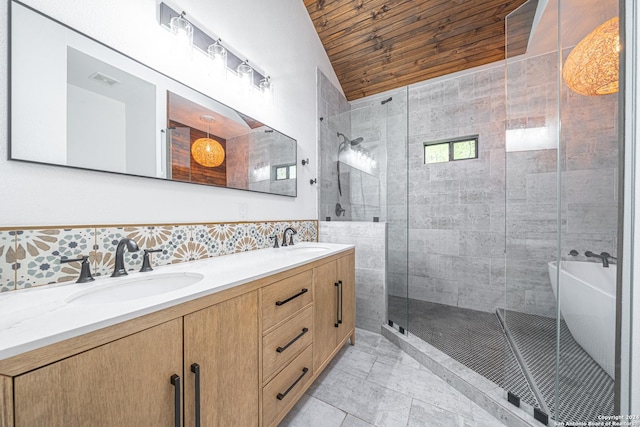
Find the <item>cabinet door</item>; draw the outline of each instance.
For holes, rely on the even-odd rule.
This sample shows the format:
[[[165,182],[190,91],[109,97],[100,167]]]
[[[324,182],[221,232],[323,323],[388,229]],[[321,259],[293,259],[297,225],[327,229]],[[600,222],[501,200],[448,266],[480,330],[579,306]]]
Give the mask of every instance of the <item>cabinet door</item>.
[[[176,319],[22,375],[14,378],[15,427],[48,426],[72,427],[77,426],[160,426],[175,427],[175,389],[170,380],[173,374],[182,375],[182,319]]]
[[[260,337],[258,329],[258,312],[257,291],[253,291],[184,317],[184,323],[185,421],[185,426],[195,426],[196,392],[196,374],[190,369],[194,363],[199,365],[200,385],[200,417],[202,426],[257,426],[259,419],[259,373],[258,345]]]
[[[340,303],[341,318],[342,322],[339,326],[338,331],[337,341],[340,342],[349,335],[353,333],[355,325],[355,259],[353,254],[337,259],[337,279],[341,285],[340,294]]]
[[[336,285],[336,262],[333,261],[314,268],[314,320],[313,359],[314,371],[318,369],[329,356],[336,347],[336,340],[338,325],[337,300],[339,289]]]

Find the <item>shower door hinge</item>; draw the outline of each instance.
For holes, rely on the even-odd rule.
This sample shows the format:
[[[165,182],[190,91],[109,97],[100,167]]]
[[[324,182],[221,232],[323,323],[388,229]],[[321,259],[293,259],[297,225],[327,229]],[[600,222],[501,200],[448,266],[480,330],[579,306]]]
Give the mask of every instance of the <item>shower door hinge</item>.
[[[548,425],[549,418],[548,415],[539,409],[538,408],[534,408],[534,418],[544,424],[544,425]]]

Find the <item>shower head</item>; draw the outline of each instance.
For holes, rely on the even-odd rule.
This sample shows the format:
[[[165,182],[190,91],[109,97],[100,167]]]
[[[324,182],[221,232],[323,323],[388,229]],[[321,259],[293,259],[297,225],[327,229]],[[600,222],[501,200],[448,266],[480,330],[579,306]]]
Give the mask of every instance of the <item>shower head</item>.
[[[342,133],[338,132],[337,135],[338,137],[342,137],[343,141],[340,143],[340,147],[345,146],[350,146],[352,147],[357,145],[363,142],[363,137],[359,137],[352,140],[350,140]]]

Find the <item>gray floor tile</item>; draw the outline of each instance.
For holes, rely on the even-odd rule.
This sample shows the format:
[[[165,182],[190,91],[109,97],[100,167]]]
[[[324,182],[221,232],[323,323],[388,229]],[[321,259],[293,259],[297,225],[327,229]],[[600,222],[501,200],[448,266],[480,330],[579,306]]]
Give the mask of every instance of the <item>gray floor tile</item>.
[[[356,329],[356,346],[346,345],[339,353],[282,422],[280,426],[329,427],[414,426],[437,427],[441,426],[498,427],[503,425],[448,384],[413,359],[381,335]]]
[[[460,424],[460,416],[454,413],[416,399],[413,399],[412,406],[407,427],[458,427]]]
[[[281,427],[340,427],[343,423],[346,413],[324,402],[306,394],[305,394],[294,407],[280,424]]]
[[[430,404],[461,415],[468,418],[472,418],[470,400],[430,371],[416,369],[406,365],[400,365],[390,366],[376,361],[367,380],[376,384]]]
[[[373,427],[373,425],[366,422],[352,415],[348,414],[343,422],[343,423],[341,427]]]
[[[492,427],[496,425],[499,421],[489,413],[483,409],[478,405],[472,402],[472,406],[473,420],[476,424],[471,424],[477,427]]]
[[[336,369],[329,371],[322,381],[314,385],[311,395],[342,410],[377,426],[405,426],[408,418],[411,403],[411,399],[407,396],[340,370]]]
[[[364,379],[367,377],[376,359],[375,355],[364,352],[353,346],[346,345],[344,349],[336,355],[334,359],[330,362],[329,368],[333,368],[341,370]]]

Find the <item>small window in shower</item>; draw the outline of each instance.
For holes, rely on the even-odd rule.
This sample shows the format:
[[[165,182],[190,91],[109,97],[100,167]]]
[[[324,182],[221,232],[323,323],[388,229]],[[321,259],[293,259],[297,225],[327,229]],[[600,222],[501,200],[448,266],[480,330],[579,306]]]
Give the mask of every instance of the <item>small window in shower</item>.
[[[297,168],[295,164],[293,165],[283,165],[275,167],[275,180],[297,179]]]
[[[460,138],[429,142],[424,144],[424,164],[439,163],[460,160],[473,159],[478,158],[478,135]]]

